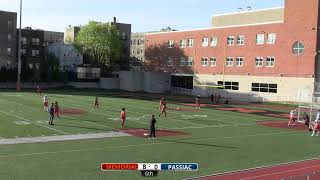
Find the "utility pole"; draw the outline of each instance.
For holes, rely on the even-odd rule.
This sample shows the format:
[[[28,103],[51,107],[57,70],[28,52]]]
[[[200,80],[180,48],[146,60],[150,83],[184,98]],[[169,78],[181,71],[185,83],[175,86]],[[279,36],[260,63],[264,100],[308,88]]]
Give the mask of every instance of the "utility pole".
[[[17,82],[17,91],[20,91],[21,89],[21,76],[20,78],[21,74],[21,35],[22,19],[22,0],[20,0],[20,21],[19,30],[18,45],[18,67]]]

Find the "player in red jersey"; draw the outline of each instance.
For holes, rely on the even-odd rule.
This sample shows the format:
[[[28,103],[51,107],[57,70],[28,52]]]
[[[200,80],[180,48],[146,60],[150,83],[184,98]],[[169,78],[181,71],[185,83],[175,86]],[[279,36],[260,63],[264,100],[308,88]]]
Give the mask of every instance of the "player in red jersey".
[[[125,108],[123,108],[120,115],[122,123],[122,126],[121,126],[123,129],[125,121],[126,117],[126,113]]]
[[[297,118],[296,117],[296,112],[297,108],[295,109],[290,111],[290,116],[288,124],[288,127],[292,126],[290,125],[295,125],[295,124]]]
[[[161,109],[163,105],[163,104],[165,101],[166,100],[162,97],[160,100],[159,109]]]
[[[197,96],[196,97],[196,108],[200,109],[201,104],[200,103],[200,95],[199,95]]]
[[[164,101],[161,107],[159,117],[163,114],[165,115],[165,118],[167,118],[166,110],[167,108],[167,103],[168,102]]]
[[[60,108],[59,107],[58,102],[55,102],[54,107],[54,114],[59,118],[60,118],[59,113]]]
[[[43,107],[44,111],[48,111],[49,110],[48,105],[48,97],[45,95],[44,94],[43,101]]]
[[[99,111],[99,102],[98,97],[96,97],[93,104],[93,110],[98,109]]]
[[[41,92],[41,88],[38,84],[37,87],[37,94],[41,96],[42,90]]]

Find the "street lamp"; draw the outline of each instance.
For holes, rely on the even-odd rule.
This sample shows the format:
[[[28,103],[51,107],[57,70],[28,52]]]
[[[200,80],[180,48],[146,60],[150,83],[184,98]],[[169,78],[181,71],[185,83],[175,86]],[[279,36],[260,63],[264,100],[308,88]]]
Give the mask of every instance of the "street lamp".
[[[17,91],[20,91],[21,87],[20,86],[21,80],[20,75],[21,77],[21,34],[22,18],[22,0],[20,0],[20,21],[19,30],[18,45],[18,67],[17,82]]]

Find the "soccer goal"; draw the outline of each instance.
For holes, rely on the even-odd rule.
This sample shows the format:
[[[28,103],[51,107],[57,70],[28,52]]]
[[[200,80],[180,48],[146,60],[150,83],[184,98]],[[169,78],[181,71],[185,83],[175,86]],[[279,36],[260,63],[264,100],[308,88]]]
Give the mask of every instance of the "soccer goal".
[[[299,102],[298,110],[297,115],[297,122],[304,123],[306,118],[306,116],[308,116],[310,120],[309,127],[310,128],[312,123],[313,123],[316,117],[318,111],[320,111],[320,93],[316,93],[316,92],[312,94],[311,101],[310,103],[303,103]]]

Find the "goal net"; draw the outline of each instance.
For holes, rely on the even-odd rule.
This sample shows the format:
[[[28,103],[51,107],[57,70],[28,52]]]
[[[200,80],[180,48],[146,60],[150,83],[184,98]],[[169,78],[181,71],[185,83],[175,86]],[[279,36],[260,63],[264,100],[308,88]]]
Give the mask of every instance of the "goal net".
[[[315,119],[318,112],[319,110],[320,112],[320,93],[314,92],[311,96],[310,98],[311,102],[309,103],[303,103],[299,102],[298,110],[297,115],[297,122],[299,122],[304,123],[307,117],[308,117],[310,121],[309,125],[309,129],[311,127],[312,121],[313,123]]]

